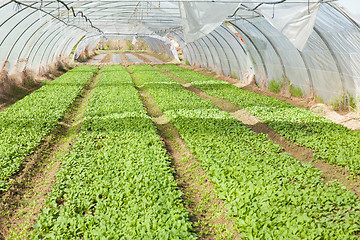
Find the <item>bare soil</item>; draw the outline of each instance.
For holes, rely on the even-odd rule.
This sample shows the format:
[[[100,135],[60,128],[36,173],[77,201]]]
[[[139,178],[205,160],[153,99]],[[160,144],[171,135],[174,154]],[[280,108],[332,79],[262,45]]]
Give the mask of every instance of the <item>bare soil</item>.
[[[359,199],[360,197],[360,178],[354,176],[347,170],[343,167],[332,165],[323,161],[314,159],[313,152],[312,150],[305,147],[299,146],[287,140],[247,111],[248,110],[242,109],[227,100],[211,96],[201,91],[182,79],[164,70],[161,70],[167,75],[177,81],[190,91],[195,93],[204,99],[211,100],[213,104],[219,107],[223,111],[229,112],[231,116],[240,121],[247,126],[251,128],[254,132],[258,134],[260,133],[267,134],[268,139],[274,142],[282,147],[284,152],[288,153],[293,157],[304,163],[311,162],[312,166],[318,169],[322,172],[322,176],[325,182],[338,181],[345,186],[349,190],[355,192]]]
[[[99,62],[102,64],[107,64],[112,62],[112,53],[107,53],[104,58]]]
[[[132,63],[125,54],[126,53],[120,52],[119,53],[119,54],[121,57],[123,61],[123,65],[127,66],[132,65]]]
[[[236,231],[232,222],[227,215],[227,211],[222,200],[218,199],[213,185],[209,179],[206,172],[192,154],[180,136],[177,130],[171,122],[165,117],[153,98],[145,88],[137,88],[144,105],[148,113],[152,118],[160,136],[166,147],[169,154],[173,161],[172,166],[175,171],[175,179],[181,191],[184,193],[182,197],[186,208],[190,213],[190,218],[194,228],[201,239],[241,239]],[[141,85],[138,79],[133,78],[136,85]]]
[[[27,157],[24,162],[25,167],[18,173],[14,177],[14,182],[9,190],[0,195],[0,239],[6,239],[10,238],[21,239],[28,238],[33,225],[35,224],[37,216],[43,208],[47,196],[56,180],[56,174],[61,166],[61,157],[71,150],[71,146],[75,142],[77,134],[80,130],[80,122],[84,115],[88,101],[92,94],[92,90],[98,79],[94,77],[82,91],[74,103],[71,109],[67,112],[62,121],[49,137],[45,139],[37,151],[33,154]]]
[[[131,53],[138,58],[144,61],[145,64],[149,64],[153,63],[152,61],[144,56],[144,54],[140,54],[135,52]]]
[[[142,54],[151,56],[159,60],[160,61],[165,62],[169,62],[169,60],[167,59],[162,58],[154,53],[145,52]]]

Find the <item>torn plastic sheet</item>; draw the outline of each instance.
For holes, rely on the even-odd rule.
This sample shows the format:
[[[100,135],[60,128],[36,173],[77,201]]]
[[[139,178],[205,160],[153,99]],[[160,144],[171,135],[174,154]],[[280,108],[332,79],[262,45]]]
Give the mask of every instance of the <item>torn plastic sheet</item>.
[[[290,0],[280,4],[274,5],[270,5],[262,4],[258,9],[269,22],[273,26],[285,36],[298,50],[302,51],[313,30],[320,5],[321,1],[317,2],[308,2],[307,0],[302,3],[299,3],[299,0]]]
[[[134,46],[137,42],[137,40],[135,36],[133,36],[132,43]]]
[[[298,49],[302,50],[313,30],[318,10],[322,1],[294,0],[287,0],[286,2],[278,4],[264,4],[260,5],[258,0],[253,0],[254,3],[248,3],[252,0],[247,0],[245,5],[250,9],[255,8],[259,12],[279,31]],[[233,14],[242,1],[236,3],[214,2],[209,3],[199,2],[179,2],[179,6],[183,25],[185,41],[188,43],[195,41],[205,36],[221,25],[223,21]],[[269,0],[267,3],[272,3]],[[272,1],[274,3],[279,1]]]
[[[233,14],[237,7],[238,7],[239,3],[232,3],[210,2],[179,2],[179,7],[183,25],[184,35],[186,43],[193,42],[205,36],[221,25],[228,16]]]
[[[177,51],[172,41],[167,37],[165,37],[157,35],[153,34],[155,35],[145,36],[143,36],[143,37],[146,42],[146,38],[152,38],[162,42],[165,47],[169,49],[175,60],[176,59],[179,63],[180,61]]]

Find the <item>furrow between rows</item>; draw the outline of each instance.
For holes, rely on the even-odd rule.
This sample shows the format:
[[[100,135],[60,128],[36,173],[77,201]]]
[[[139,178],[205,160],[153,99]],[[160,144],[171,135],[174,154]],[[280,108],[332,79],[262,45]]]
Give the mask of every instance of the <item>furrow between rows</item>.
[[[39,216],[35,231],[35,238],[65,239],[74,238],[97,239],[101,238],[112,239],[195,239],[191,224],[188,220],[188,213],[182,204],[181,194],[174,179],[169,158],[153,123],[143,107],[142,103],[129,75],[123,66],[108,66],[102,68],[100,79],[85,115],[78,138],[71,151],[62,161],[62,166],[57,176],[57,181],[52,190],[47,206]]]
[[[224,200],[232,220],[243,238],[275,239],[291,239],[295,238],[308,239],[322,238],[327,239],[348,239],[355,238],[360,229],[358,223],[360,219],[359,202],[355,194],[345,190],[343,186],[335,183],[329,184],[324,184],[320,171],[313,168],[308,164],[303,164],[286,153],[281,153],[283,148],[268,140],[265,134],[256,134],[248,127],[231,117],[228,113],[221,111],[210,102],[185,89],[181,85],[150,66],[130,66],[136,76],[143,80],[143,86],[147,88],[159,107],[178,130],[180,135],[207,172],[218,193],[219,197]]]

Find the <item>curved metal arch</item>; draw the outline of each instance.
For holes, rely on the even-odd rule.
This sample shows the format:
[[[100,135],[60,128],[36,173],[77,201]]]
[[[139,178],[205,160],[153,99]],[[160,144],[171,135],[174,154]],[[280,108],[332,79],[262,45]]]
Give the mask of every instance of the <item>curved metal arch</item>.
[[[24,49],[31,37],[32,38],[34,36],[35,32],[39,31],[43,26],[47,24],[52,25],[56,25],[64,22],[55,22],[55,19],[51,19],[49,22],[45,23],[35,31],[34,32],[24,46],[23,50]],[[39,40],[43,37],[46,32],[48,32],[49,29],[48,29],[40,35],[37,40],[33,45],[31,48],[30,52],[28,54],[27,60],[31,55],[32,53],[34,48],[37,44]],[[84,30],[78,27],[65,24],[66,27],[74,27],[79,29],[80,30]],[[22,52],[21,50],[21,53],[19,54],[19,58]],[[56,29],[55,29],[54,32],[58,30]],[[35,57],[34,55],[33,59],[33,61]],[[52,34],[51,32],[50,36]],[[42,45],[41,43],[40,47]],[[37,49],[36,53],[38,51]],[[32,60],[31,62],[33,62]]]
[[[89,16],[94,13],[98,13],[102,11],[103,10],[108,10],[114,8],[110,6],[111,7],[105,7],[100,10],[100,11],[95,9],[93,6],[86,8]],[[105,2],[101,4],[96,5],[99,6],[105,6],[109,4],[113,4],[117,2],[116,1],[114,2],[115,1],[111,1],[109,2]],[[119,14],[116,13],[112,13],[114,14],[107,14],[107,16],[115,16]],[[84,6],[89,4],[90,3],[85,3],[87,4],[84,4],[80,6],[81,8],[84,7]],[[122,7],[125,5],[121,5]],[[133,6],[135,5],[131,5],[129,6]],[[171,17],[173,18],[176,16]],[[93,10],[94,9],[96,10]]]
[[[210,54],[212,61],[213,66],[215,63],[215,62],[214,58],[210,50],[208,45],[203,38],[202,38],[197,41],[202,41],[205,45],[207,49],[207,50]],[[211,67],[209,63],[209,61],[207,65],[208,68]]]
[[[235,58],[238,65],[241,70],[241,65],[238,58],[237,58],[236,54],[234,50],[230,44],[225,38],[223,35],[218,32],[219,31],[215,29],[214,31],[224,40],[231,50],[232,54],[233,52],[234,58]],[[247,55],[245,51],[243,52]],[[244,50],[243,47],[242,49]],[[230,64],[230,59],[229,62]],[[233,72],[232,70],[231,73]],[[232,35],[231,33],[230,35]]]
[[[14,17],[18,14],[25,10],[26,9],[28,8],[24,8],[18,11],[10,17],[4,21],[0,24],[0,28],[3,27],[4,24],[8,21]],[[8,2],[8,3],[0,7],[1,8],[2,8],[7,5],[11,3],[12,2]],[[33,5],[37,4],[35,3],[31,4]]]
[[[172,31],[168,34],[171,38],[172,36],[175,40],[176,41],[180,44],[178,45],[181,46],[184,56],[184,58],[187,58],[187,55],[189,55],[189,57],[191,57],[190,54],[187,54],[184,52],[187,51],[188,53],[188,50],[183,48],[182,46],[183,44],[183,40],[179,34],[174,31]]]
[[[280,54],[275,46],[275,44],[267,37],[268,36],[261,31],[263,30],[261,30],[254,24],[246,19],[242,18],[243,19],[250,24],[260,32],[269,43],[272,47],[279,59],[283,72],[285,79],[288,79],[285,66]]]
[[[51,46],[48,56],[46,60],[46,63],[52,62],[53,61],[53,57],[56,53],[56,51],[53,51],[54,47],[57,45],[58,48],[60,44],[57,43],[59,43],[59,39],[63,36],[60,35],[62,31],[58,31],[60,32],[55,35],[55,36],[49,43],[46,47],[44,51],[43,52],[41,60],[42,61],[50,45],[52,44],[52,48]],[[55,41],[55,39],[59,34],[59,36]],[[79,36],[80,40],[82,36]],[[73,31],[76,32],[75,28]],[[50,61],[50,57],[52,55],[51,59]],[[53,44],[51,43],[54,42]],[[70,32],[70,29],[69,30]]]
[[[356,30],[360,33],[360,25],[344,11],[343,10],[343,9],[337,7],[337,6],[330,2],[326,4],[336,11],[352,24]],[[347,94],[347,92],[345,92],[346,86],[344,76],[344,74],[341,69],[340,75],[343,87],[344,95],[344,101],[346,104],[347,99],[345,99]],[[336,61],[337,66],[339,63],[339,67],[338,65],[337,68],[341,68],[340,64],[341,65],[335,53],[334,52],[330,54],[334,54],[335,57],[337,62]],[[353,78],[351,79],[353,83],[354,85],[355,83],[355,82]],[[325,38],[324,35],[323,37]],[[330,44],[329,45],[330,47]]]
[[[22,32],[16,40],[12,46],[9,52],[8,53],[6,58],[8,59],[12,53],[13,50],[17,43],[28,30],[36,23],[41,19],[37,19],[33,22],[23,31]],[[31,13],[24,18],[19,22],[21,22],[27,18],[33,15],[38,10],[35,10],[35,11]],[[8,32],[8,33],[0,44],[1,46],[5,40],[9,35],[10,32]],[[13,28],[12,27],[11,31],[15,29],[15,28],[19,26],[19,24],[18,24]],[[20,57],[16,58],[19,59],[19,58]]]
[[[202,60],[203,64],[200,65],[205,65],[207,69],[208,65],[208,60],[206,54],[202,45],[197,41],[194,41],[196,42],[192,42],[196,45],[196,44],[200,45],[200,46],[202,50],[202,53],[201,55],[201,52],[200,54],[200,58],[202,58],[202,55],[203,54],[205,56],[205,61]]]
[[[224,52],[228,65],[230,72],[231,74],[232,70],[231,65],[227,54],[226,52],[217,38],[211,33],[209,33],[210,37],[211,35],[219,45],[220,46],[221,46],[223,52]],[[224,68],[222,70],[224,75]],[[221,62],[221,58],[220,58],[220,62]],[[220,54],[219,56],[220,57]]]
[[[80,39],[79,38],[75,38],[71,36],[72,37],[68,37],[70,38],[64,42],[63,40],[62,43],[64,44],[59,44],[60,47],[61,45],[61,50],[59,51],[54,51],[52,58],[52,59],[56,59],[55,58],[56,53],[58,55],[65,56],[69,56],[70,54],[70,53],[66,55],[65,55],[65,51],[69,51],[67,50],[69,46],[68,46],[70,42],[72,42],[73,39],[75,41],[74,45],[70,47],[71,49],[72,51],[72,49]],[[102,35],[95,35],[100,37]],[[78,36],[82,36],[80,35],[82,34],[78,35]],[[98,39],[99,41],[101,40],[99,39]]]
[[[310,68],[305,58],[305,57],[302,52],[298,50],[298,52],[302,59],[306,68],[310,83],[311,93],[309,94],[314,95],[314,88],[313,79]]]
[[[175,32],[173,32],[175,35],[179,37],[184,44],[184,48],[185,46],[189,52],[189,57],[190,55],[191,59],[190,61],[193,63],[194,62],[193,57],[194,55],[195,57],[195,52],[192,46],[188,44],[185,44],[185,41],[183,37],[177,33]],[[192,51],[193,51],[193,55],[191,55],[190,50],[190,46]]]
[[[22,54],[22,53],[28,44],[28,43],[39,30],[43,28],[42,27],[46,25],[47,24],[49,24],[45,22],[45,23],[41,25],[38,29],[35,30],[37,31],[32,32],[32,33],[29,38],[28,38],[26,42],[23,46],[23,47],[19,53],[18,59],[20,59],[20,57]],[[38,20],[39,22],[39,19],[37,20],[32,24],[35,24]],[[29,52],[28,56],[29,56],[31,52]]]
[[[341,67],[338,59],[335,53],[331,47],[329,43],[319,30],[314,25],[314,31],[320,38],[322,40],[329,51],[334,61],[338,71],[341,83],[344,96],[344,105],[347,105],[347,101],[345,85],[345,81]]]
[[[55,19],[52,19],[48,22],[46,22],[33,32],[27,40],[23,46],[22,50],[20,51],[18,56],[17,59],[20,59],[21,55],[23,51],[26,47],[31,38],[44,26],[47,24],[55,24],[52,22],[55,22]],[[20,39],[25,33],[27,31],[37,23],[40,19],[38,18],[25,29],[20,36],[13,45],[7,57],[8,58],[12,53],[13,49],[16,45],[17,43]],[[80,30],[79,28],[75,26],[71,26],[66,24],[63,24],[67,27],[76,28]],[[28,17],[34,14],[39,10],[35,10],[26,17]],[[32,51],[30,51],[28,55],[29,56],[30,56]],[[18,25],[14,27],[16,28]],[[57,24],[60,23],[59,21]],[[41,38],[42,36],[38,37]],[[36,41],[35,46],[37,43]]]
[[[32,66],[35,59],[36,58],[38,57],[38,53],[41,48],[45,42],[46,41],[47,41],[49,37],[56,33],[58,34],[62,30],[58,31],[60,30],[56,27],[53,28],[56,30],[51,31],[47,31],[38,38],[36,42],[32,47],[32,49],[29,53],[29,58],[32,54],[32,60],[30,61],[29,62],[31,66]],[[33,51],[36,46],[36,49],[33,55],[32,53]],[[59,24],[60,23],[56,23],[55,26]],[[41,40],[43,37],[44,35],[44,39],[42,40]],[[42,54],[44,54],[45,51],[44,50]],[[42,59],[43,56],[42,55],[40,59]],[[45,34],[45,33],[49,33],[50,34]],[[39,46],[38,44],[39,42]]]
[[[204,43],[206,38],[209,42],[214,47],[212,48],[209,47],[210,52],[212,53],[212,51],[210,50],[214,49],[216,53],[218,60],[219,58],[219,64],[222,72],[223,74],[223,65],[221,60],[220,55],[217,48],[208,36],[207,36],[203,37],[203,39]],[[214,60],[214,66],[215,68],[216,61]],[[213,56],[213,60],[214,58]],[[217,69],[217,66],[216,67]]]
[[[74,47],[69,45],[73,42],[75,42],[74,46],[76,43],[77,42],[79,41],[75,38],[72,37],[68,39],[67,42],[62,49],[60,54],[63,56],[67,55],[66,54],[66,50],[67,52],[69,48],[71,52],[71,49]],[[53,58],[54,60],[54,55]]]
[[[33,7],[32,5],[29,5],[22,2],[15,0],[13,0],[11,1],[22,5],[26,7],[27,8],[32,8],[42,12],[46,14],[51,16],[52,18],[57,20],[68,26],[73,26],[87,32],[87,30],[82,28],[82,27],[79,26],[66,23],[64,20],[59,18],[52,14],[55,10],[51,12],[47,12],[40,8]],[[97,28],[95,27],[94,27],[95,29]]]
[[[326,2],[327,6],[328,5],[337,11],[353,24],[358,31],[360,32],[360,25],[353,19],[344,11],[336,6],[332,3],[330,2]]]
[[[10,29],[0,43],[0,47],[8,37],[16,27],[18,27],[19,24],[16,24],[15,26]],[[3,28],[5,23],[6,23],[16,15],[22,11],[26,10],[25,9],[25,8],[23,9],[10,17],[0,24],[0,28]],[[38,10],[36,10],[34,11],[26,16],[27,17],[22,18],[18,23],[22,23],[25,19],[33,14]]]
[[[235,35],[226,27],[222,24],[220,27],[221,27],[231,35],[239,44],[243,51],[246,55],[248,54],[244,48],[239,40],[239,38]]]
[[[197,61],[196,54],[194,49],[192,45],[193,44],[184,44],[185,46],[185,47],[189,48],[190,46],[193,52],[192,61],[194,63],[193,57],[195,57],[196,58],[196,62]],[[183,37],[178,34],[176,35],[179,36],[183,42],[184,43],[185,43],[185,41]],[[200,51],[198,50],[197,50],[198,52]],[[197,47],[196,45],[195,47]]]
[[[55,33],[59,31],[58,27],[57,29],[56,27],[55,30],[50,31],[49,28],[42,34],[41,34],[33,45],[28,55],[28,59],[32,54],[35,48],[36,47],[37,47],[31,61],[28,62],[31,63],[31,67],[35,59],[35,56],[36,58],[38,52],[46,40]],[[58,22],[53,25],[55,26],[62,23],[60,23]],[[42,38],[45,38],[43,41]],[[38,44],[39,43],[41,44]]]
[[[199,66],[200,64],[201,66],[200,62],[201,63],[201,59],[200,52],[197,46],[192,42],[193,43],[189,43],[185,45],[188,46],[188,45],[190,46],[194,46],[194,48],[196,49],[197,53],[197,54],[195,53],[194,56],[195,57],[197,62],[199,62]],[[194,53],[195,51],[194,49]],[[200,58],[200,61],[199,60]]]
[[[230,22],[230,23],[235,29],[239,31],[244,35],[246,36],[246,37],[250,42],[258,54],[261,60],[264,70],[265,73],[267,78],[268,78],[268,72],[265,62],[264,58],[261,53],[257,46],[248,34],[241,29],[241,28],[234,24]]]

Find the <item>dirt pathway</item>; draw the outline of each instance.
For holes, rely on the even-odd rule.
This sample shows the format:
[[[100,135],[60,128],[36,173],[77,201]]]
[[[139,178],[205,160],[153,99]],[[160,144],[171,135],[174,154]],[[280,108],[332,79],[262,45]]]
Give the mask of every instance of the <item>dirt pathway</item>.
[[[102,64],[107,64],[112,62],[112,53],[107,53],[103,59],[98,62]]]
[[[164,59],[160,57],[155,54],[149,53],[150,52],[145,52],[142,54],[147,55],[156,59],[163,63],[165,62],[169,62],[169,60],[168,59]]]
[[[185,207],[190,213],[190,218],[196,231],[201,239],[241,239],[238,234],[234,229],[234,225],[227,215],[227,211],[222,201],[218,199],[213,185],[207,176],[207,174],[200,164],[191,153],[189,148],[185,144],[174,125],[169,122],[157,105],[155,101],[149,93],[146,88],[137,88],[148,114],[152,117],[154,123],[158,130],[162,140],[163,140],[169,154],[173,160],[172,166],[175,171],[175,179],[180,189],[183,193],[183,198]],[[143,84],[133,76],[134,83],[139,87]]]
[[[29,238],[30,231],[32,227],[36,222],[36,218],[43,208],[48,194],[51,190],[52,186],[56,180],[55,175],[60,168],[62,156],[71,150],[71,147],[75,140],[80,129],[81,124],[88,102],[92,95],[94,87],[98,80],[98,77],[93,77],[91,81],[86,85],[70,109],[54,131],[42,144],[40,148],[33,154],[27,157],[24,162],[25,167],[17,176],[11,188],[0,196],[0,239],[24,239]]]
[[[123,65],[127,66],[132,65],[132,63],[127,56],[126,56],[124,52],[119,52],[119,54],[121,57],[123,61]]]
[[[145,64],[153,64],[154,62],[147,58],[142,54],[141,54],[134,52],[132,54],[143,61],[144,61]]]
[[[254,116],[250,114],[247,110],[241,109],[227,100],[211,96],[192,86],[191,84],[164,70],[160,69],[163,72],[189,90],[195,93],[204,99],[211,100],[213,104],[217,106],[222,110],[230,113],[231,116],[242,122],[256,133],[262,133],[267,134],[269,140],[274,142],[282,147],[284,151],[288,153],[293,157],[304,163],[311,162],[312,166],[323,172],[322,176],[325,182],[328,182],[336,180],[343,184],[349,190],[355,192],[359,199],[360,197],[360,178],[352,175],[343,167],[332,165],[323,161],[314,159],[312,150],[304,147],[299,146],[291,142],[284,138]]]

